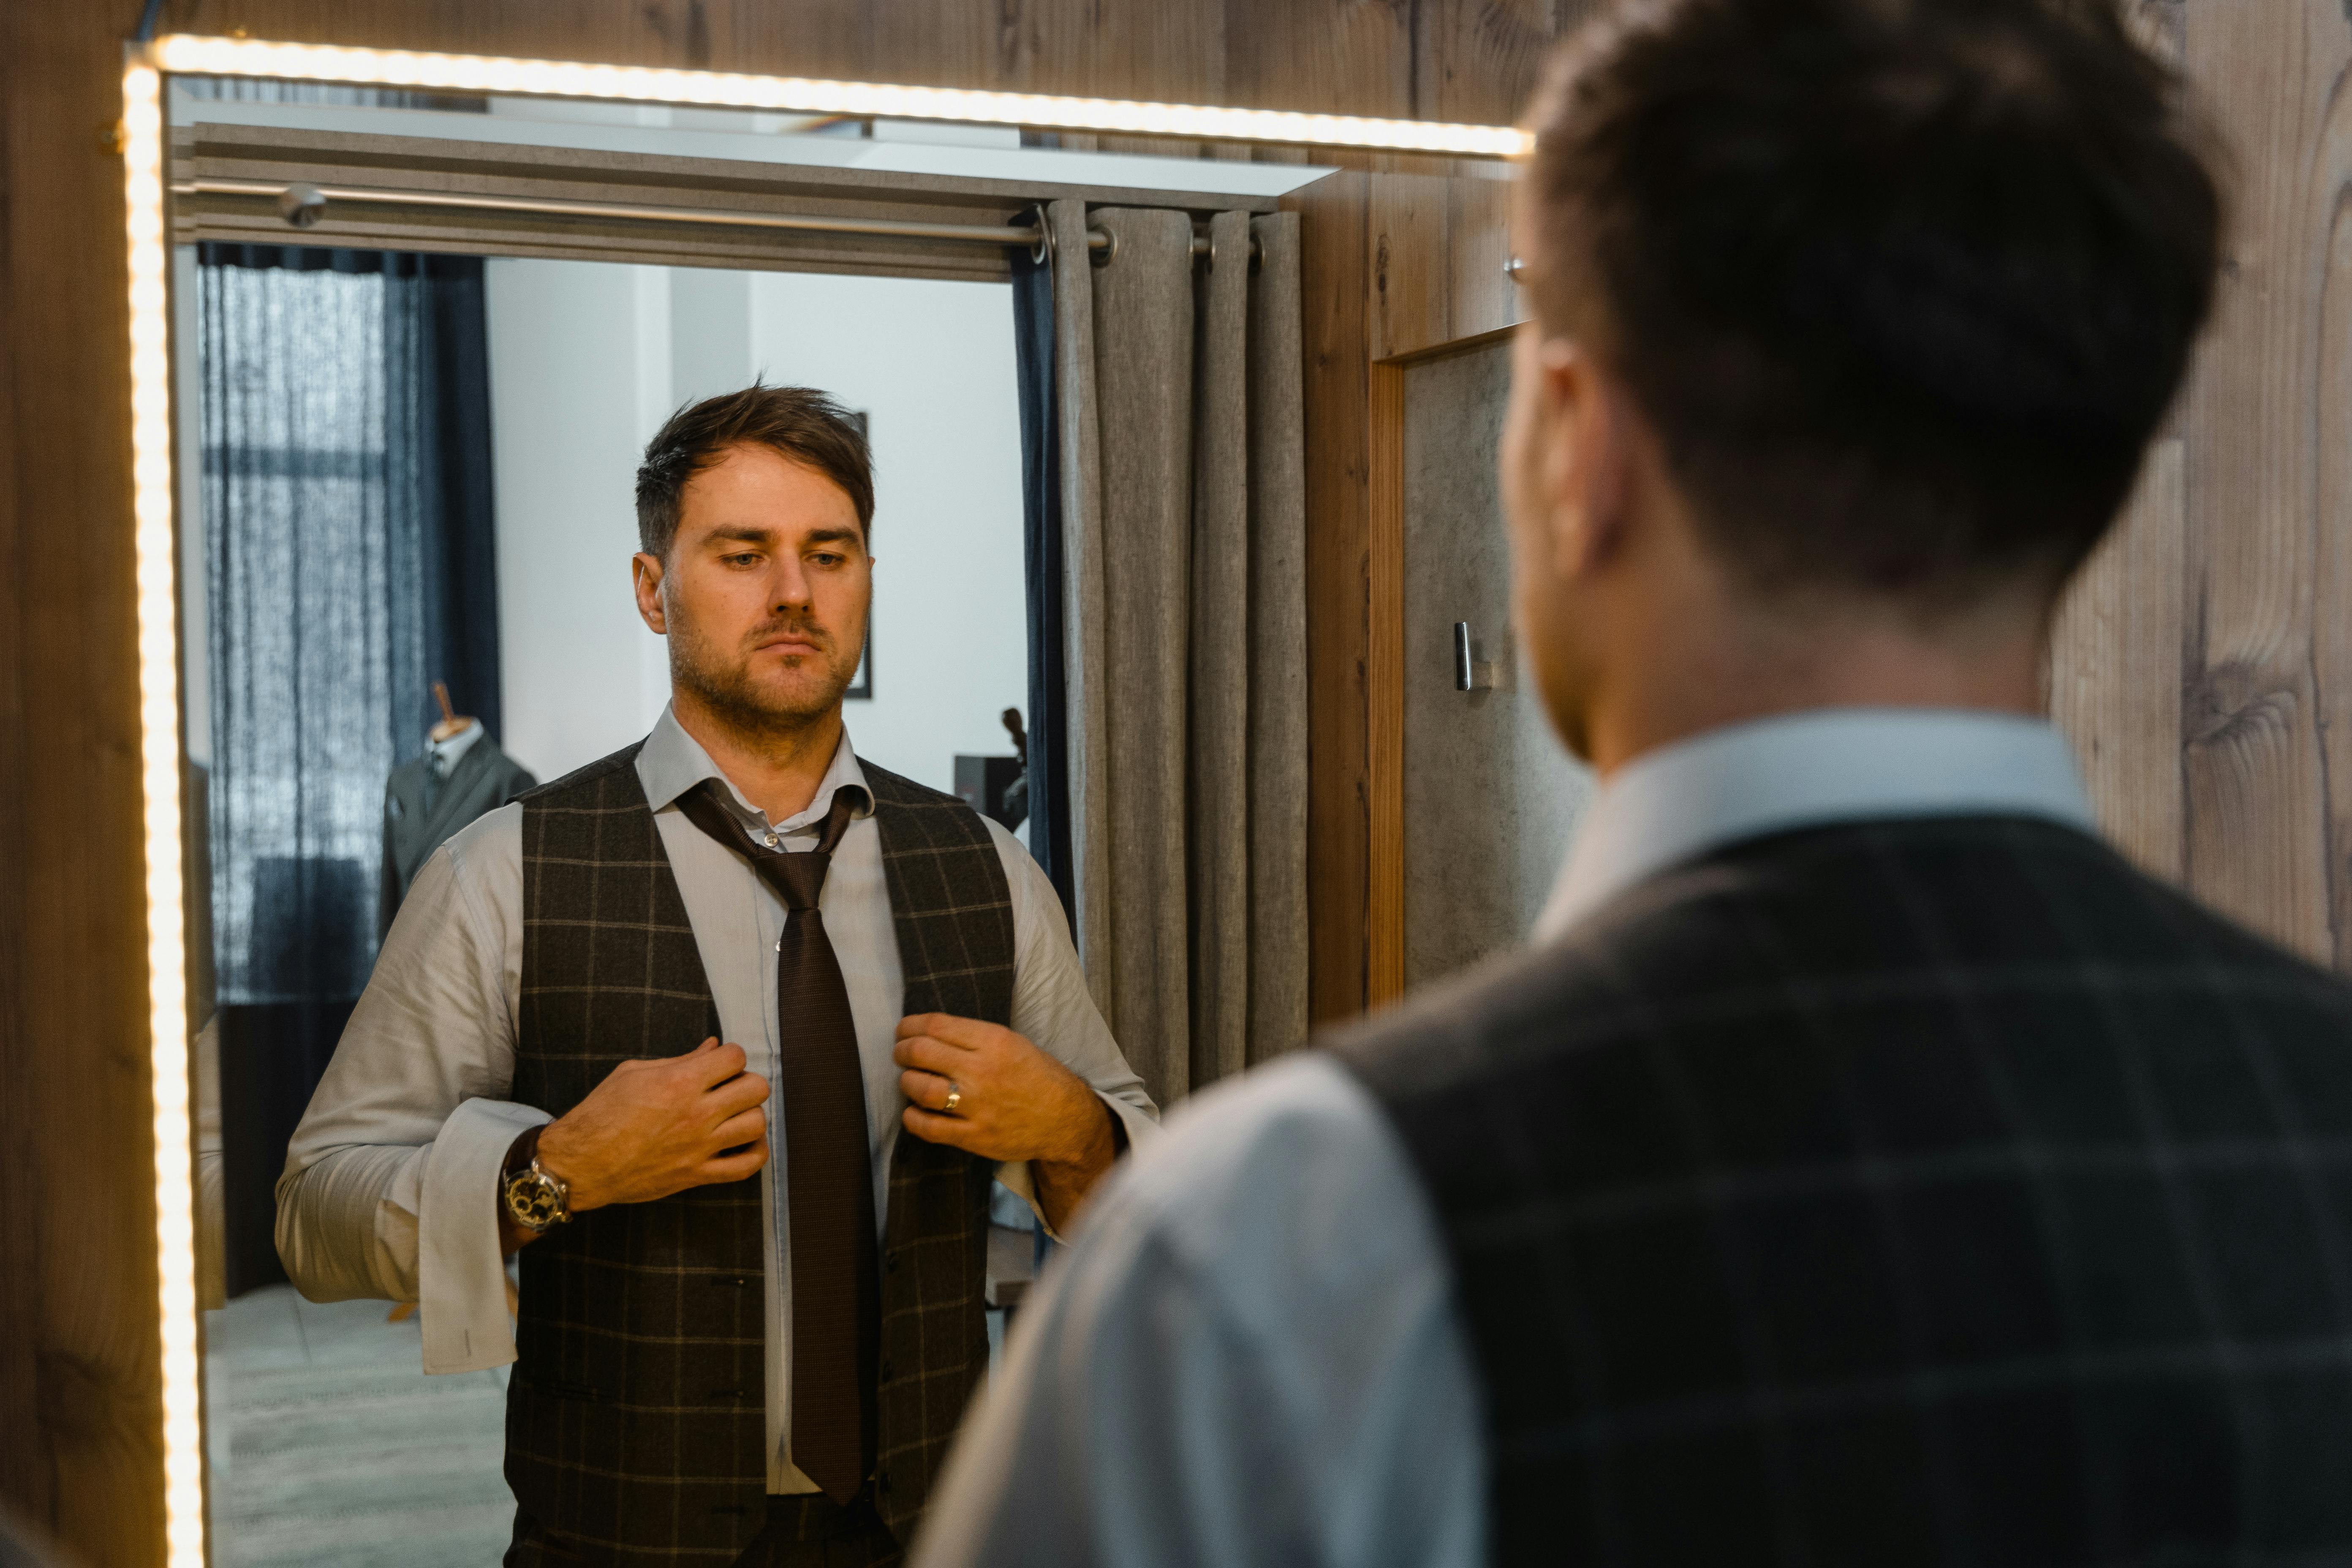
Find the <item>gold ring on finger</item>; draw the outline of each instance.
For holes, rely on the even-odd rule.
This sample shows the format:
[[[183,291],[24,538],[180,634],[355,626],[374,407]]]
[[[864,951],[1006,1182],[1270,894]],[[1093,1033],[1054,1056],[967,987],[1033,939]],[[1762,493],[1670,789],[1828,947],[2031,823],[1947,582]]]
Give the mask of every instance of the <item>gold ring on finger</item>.
[[[941,1109],[944,1114],[956,1115],[961,1098],[961,1089],[953,1080],[950,1080],[949,1092]]]

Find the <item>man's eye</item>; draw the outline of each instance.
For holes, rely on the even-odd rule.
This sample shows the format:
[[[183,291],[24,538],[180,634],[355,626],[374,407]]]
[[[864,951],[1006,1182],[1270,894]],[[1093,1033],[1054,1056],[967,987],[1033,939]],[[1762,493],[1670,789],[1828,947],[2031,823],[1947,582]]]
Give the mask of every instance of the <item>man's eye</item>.
[[[729,563],[742,565],[755,564],[760,557],[752,552],[732,554],[725,558]]]
[[[819,565],[831,566],[842,563],[845,558],[838,554],[827,552],[820,552],[811,558]]]

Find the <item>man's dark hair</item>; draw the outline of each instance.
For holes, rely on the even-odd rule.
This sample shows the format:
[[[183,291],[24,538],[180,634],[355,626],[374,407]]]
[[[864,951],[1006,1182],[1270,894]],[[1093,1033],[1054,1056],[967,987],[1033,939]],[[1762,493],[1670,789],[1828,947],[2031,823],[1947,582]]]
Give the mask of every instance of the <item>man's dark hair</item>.
[[[756,381],[750,387],[678,408],[648,443],[635,483],[641,551],[666,560],[680,522],[682,493],[690,479],[737,446],[760,446],[815,469],[841,488],[854,503],[861,531],[869,539],[874,500],[870,453],[860,420],[823,393],[803,387],[772,387]]]
[[[2132,39],[2111,0],[1663,0],[1629,5],[1565,45],[1536,101],[1528,210],[1538,231],[1530,285],[1545,327],[1576,334],[1629,384],[1712,544],[1763,589],[1827,586],[1895,595],[1926,607],[1960,604],[2027,573],[2055,585],[2088,553],[2128,494],[2144,450],[2175,394],[2213,291],[2222,205],[2174,73]]]

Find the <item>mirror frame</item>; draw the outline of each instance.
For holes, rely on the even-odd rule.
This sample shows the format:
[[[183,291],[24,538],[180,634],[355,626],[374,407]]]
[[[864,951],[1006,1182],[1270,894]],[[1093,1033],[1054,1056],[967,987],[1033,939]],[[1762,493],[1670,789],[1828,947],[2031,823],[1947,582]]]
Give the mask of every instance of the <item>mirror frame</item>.
[[[176,34],[126,46],[120,146],[125,163],[137,646],[160,1312],[167,1568],[205,1568],[208,1559],[194,1223],[180,791],[180,662],[168,225],[163,107],[166,78],[174,75],[280,79],[426,90],[822,113],[1488,159],[1523,157],[1533,139],[1517,128],[409,51],[373,49]]]

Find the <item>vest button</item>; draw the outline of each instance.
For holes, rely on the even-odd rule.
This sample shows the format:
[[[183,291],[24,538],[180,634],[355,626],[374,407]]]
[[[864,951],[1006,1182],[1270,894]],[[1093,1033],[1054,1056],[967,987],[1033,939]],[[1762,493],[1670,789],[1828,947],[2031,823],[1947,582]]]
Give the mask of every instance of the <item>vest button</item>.
[[[886,1273],[894,1273],[898,1271],[899,1265],[899,1257],[895,1253],[886,1258],[885,1264]]]
[[[887,1360],[880,1364],[880,1377],[885,1382],[891,1380],[895,1374],[895,1363]]]

